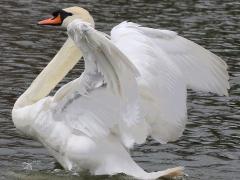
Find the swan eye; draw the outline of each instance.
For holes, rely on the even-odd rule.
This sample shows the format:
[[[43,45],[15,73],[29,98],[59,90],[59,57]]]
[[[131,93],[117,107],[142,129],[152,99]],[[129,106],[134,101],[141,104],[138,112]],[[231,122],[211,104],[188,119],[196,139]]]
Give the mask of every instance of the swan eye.
[[[56,18],[59,14],[60,16],[62,21],[67,17],[72,15],[74,14],[65,11],[61,9],[59,10],[57,10],[52,13],[53,17]]]
[[[60,10],[57,10],[52,13],[52,14],[54,18],[58,16],[60,14]]]
[[[62,11],[61,9],[59,13],[62,20],[63,21],[66,17],[74,15],[71,13],[67,12],[63,10]]]

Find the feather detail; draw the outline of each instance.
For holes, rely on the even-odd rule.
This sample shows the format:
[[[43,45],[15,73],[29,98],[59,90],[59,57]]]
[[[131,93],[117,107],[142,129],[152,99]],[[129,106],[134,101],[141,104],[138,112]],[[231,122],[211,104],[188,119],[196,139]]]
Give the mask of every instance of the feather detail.
[[[186,122],[187,117],[186,98],[186,88],[216,93],[220,95],[227,95],[227,89],[229,88],[227,66],[223,60],[209,51],[191,41],[177,35],[177,33],[172,31],[155,29],[144,27],[134,23],[128,22],[123,22],[112,29],[111,34],[112,42],[124,53],[125,53],[132,62],[138,69],[141,75],[138,81],[140,94],[141,104],[144,113],[151,130],[150,134],[157,140],[162,143],[176,140],[183,132]]]

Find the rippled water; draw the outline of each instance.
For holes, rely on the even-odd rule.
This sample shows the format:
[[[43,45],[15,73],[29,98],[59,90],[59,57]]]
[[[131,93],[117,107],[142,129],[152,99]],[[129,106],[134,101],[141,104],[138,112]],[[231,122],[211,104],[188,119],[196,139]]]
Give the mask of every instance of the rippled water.
[[[136,22],[150,27],[168,29],[176,31],[181,35],[194,41],[213,51],[224,59],[229,66],[231,88],[229,97],[220,97],[210,94],[189,91],[188,106],[189,122],[183,136],[177,142],[161,145],[150,139],[146,144],[136,147],[132,154],[135,160],[148,171],[160,170],[178,165],[185,166],[190,179],[217,180],[236,180],[240,179],[240,72],[240,5],[239,1],[221,0],[202,0],[182,1],[164,0],[160,1],[154,0],[100,0],[56,0],[55,2],[27,0],[16,1],[12,0],[1,0],[0,5],[0,51],[1,55],[0,66],[0,173],[1,179],[120,179],[124,176],[115,176],[111,178],[106,176],[100,177],[91,176],[87,173],[76,175],[68,173],[58,169],[56,162],[39,143],[20,135],[15,129],[11,120],[11,109],[15,101],[58,50],[66,38],[66,33],[62,28],[38,27],[35,22],[45,17],[55,9],[77,5],[87,8],[93,16],[96,22],[96,28],[107,33],[115,25],[124,20]],[[66,78],[63,83],[79,76],[83,65],[79,64]]]

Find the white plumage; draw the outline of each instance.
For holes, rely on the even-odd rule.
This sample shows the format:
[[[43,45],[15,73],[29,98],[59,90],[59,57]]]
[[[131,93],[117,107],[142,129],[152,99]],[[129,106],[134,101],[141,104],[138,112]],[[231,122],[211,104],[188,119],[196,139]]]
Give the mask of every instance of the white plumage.
[[[67,28],[69,38],[58,54],[36,79],[30,87],[16,102],[12,113],[15,126],[23,132],[39,140],[59,162],[63,167],[69,170],[77,170],[88,169],[94,175],[124,173],[140,179],[153,179],[164,176],[176,176],[182,173],[182,167],[151,173],[147,173],[132,160],[127,149],[132,147],[135,143],[139,144],[144,143],[149,135],[161,143],[165,143],[176,140],[183,132],[187,118],[186,96],[188,88],[226,95],[229,88],[227,66],[224,61],[209,51],[187,39],[178,36],[175,32],[144,27],[130,22],[123,22],[112,29],[110,37],[94,29],[92,20],[87,12],[79,7],[65,9],[66,13],[71,11],[73,15],[63,21],[63,25]],[[85,65],[85,70],[81,76],[60,88],[53,97],[45,97],[66,74],[83,54]]]

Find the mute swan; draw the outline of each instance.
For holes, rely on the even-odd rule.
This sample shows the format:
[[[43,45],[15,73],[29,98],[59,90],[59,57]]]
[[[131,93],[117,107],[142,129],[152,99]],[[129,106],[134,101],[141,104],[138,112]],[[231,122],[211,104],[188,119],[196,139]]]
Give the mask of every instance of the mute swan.
[[[110,36],[96,30],[93,19],[86,9],[78,7],[72,7],[53,12],[53,18],[40,21],[38,25],[49,25],[62,26],[66,28],[69,36],[66,42],[50,63],[43,70],[24,93],[18,99],[13,107],[12,118],[17,129],[41,142],[65,169],[77,171],[88,169],[93,175],[124,173],[139,179],[154,179],[164,176],[174,176],[181,175],[183,168],[179,167],[157,172],[147,173],[133,161],[128,151],[135,144],[143,144],[149,135],[160,143],[165,143],[176,140],[183,132],[187,119],[186,96],[186,88],[226,95],[229,88],[227,68],[226,63],[217,56],[200,46],[178,35],[172,31],[148,28],[129,22],[123,22],[113,28]],[[68,83],[59,89],[54,96],[48,96],[51,90],[57,85],[79,60],[83,55],[85,63],[85,69],[80,77]]]

